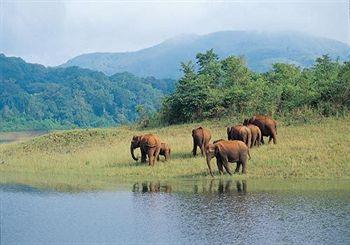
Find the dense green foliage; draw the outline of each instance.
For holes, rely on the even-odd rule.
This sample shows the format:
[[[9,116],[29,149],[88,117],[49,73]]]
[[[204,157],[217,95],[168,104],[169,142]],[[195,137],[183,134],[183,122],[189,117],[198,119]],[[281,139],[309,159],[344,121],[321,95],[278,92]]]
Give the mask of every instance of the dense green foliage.
[[[308,67],[313,65],[315,59],[324,54],[328,54],[332,58],[339,58],[341,60],[347,60],[350,56],[350,46],[335,40],[324,38],[311,36],[304,33],[292,32],[277,32],[273,33],[267,32],[245,31],[223,31],[202,35],[183,35],[165,41],[157,45],[148,48],[133,52],[113,53],[93,53],[80,55],[68,61],[62,66],[77,66],[103,72],[110,75],[119,72],[127,71],[138,76],[154,76],[158,78],[180,78],[181,74],[180,68],[180,62],[187,60],[194,60],[196,54],[212,48],[216,51],[220,58],[225,58],[230,55],[244,55],[247,62],[248,67],[254,71],[265,72],[269,70],[274,63],[288,63],[303,67]]]
[[[236,115],[268,114],[274,116],[282,116],[289,118],[305,120],[311,115],[329,116],[347,112],[350,107],[350,62],[341,63],[337,61],[333,61],[326,55],[316,59],[315,63],[312,67],[302,69],[292,64],[276,63],[271,70],[265,73],[256,73],[248,69],[243,58],[232,56],[220,60],[212,49],[204,53],[198,53],[196,58],[199,69],[197,70],[192,62],[182,64],[183,75],[173,93],[164,100],[162,111],[163,120],[168,123],[176,123],[196,121],[211,118],[218,118],[223,116]]]
[[[165,79],[159,80],[152,77],[140,78],[128,73],[120,73],[109,77],[102,73],[76,67],[62,68],[49,68],[39,65],[26,63],[21,58],[11,58],[1,54],[0,59],[1,74],[0,79],[0,131],[13,130],[43,129],[60,128],[109,126],[132,121],[138,118],[137,107],[141,105],[144,111],[153,112],[158,109],[163,96],[173,90],[174,81]]]

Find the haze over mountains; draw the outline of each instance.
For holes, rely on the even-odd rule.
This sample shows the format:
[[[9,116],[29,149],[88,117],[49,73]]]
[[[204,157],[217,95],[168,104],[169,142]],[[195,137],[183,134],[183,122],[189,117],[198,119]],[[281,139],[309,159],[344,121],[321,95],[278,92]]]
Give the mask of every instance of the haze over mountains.
[[[222,58],[226,57],[230,55],[244,56],[247,62],[248,67],[255,71],[262,72],[267,71],[273,63],[279,62],[292,63],[303,67],[307,67],[313,64],[314,60],[322,55],[327,54],[334,59],[347,60],[350,56],[350,46],[344,43],[335,40],[319,37],[311,36],[307,34],[296,32],[277,32],[273,33],[249,31],[223,31],[202,35],[182,35],[165,41],[157,45],[148,48],[133,52],[115,53],[94,53],[84,54],[71,59],[61,66],[65,67],[72,66],[77,66],[94,70],[101,71],[108,75],[112,75],[119,72],[129,72],[141,77],[152,76],[159,78],[179,78],[181,74],[180,67],[180,63],[185,61],[194,60],[197,53],[213,48],[216,53]]]

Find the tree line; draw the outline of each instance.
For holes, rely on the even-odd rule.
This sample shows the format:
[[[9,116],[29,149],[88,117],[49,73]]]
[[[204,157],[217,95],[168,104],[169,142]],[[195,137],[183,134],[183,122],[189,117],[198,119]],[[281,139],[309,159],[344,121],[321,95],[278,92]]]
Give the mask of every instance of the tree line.
[[[331,60],[329,56],[325,55],[316,59],[314,65],[308,68],[301,68],[293,64],[277,63],[266,73],[256,73],[247,68],[244,57],[230,56],[221,60],[213,50],[209,50],[204,53],[197,53],[196,58],[196,64],[189,62],[181,64],[183,75],[179,80],[173,93],[165,97],[160,111],[157,117],[162,123],[169,124],[183,123],[230,116],[264,114],[294,120],[308,120],[308,117],[317,117],[343,115],[348,113],[350,105],[350,62],[340,62],[336,60]]]

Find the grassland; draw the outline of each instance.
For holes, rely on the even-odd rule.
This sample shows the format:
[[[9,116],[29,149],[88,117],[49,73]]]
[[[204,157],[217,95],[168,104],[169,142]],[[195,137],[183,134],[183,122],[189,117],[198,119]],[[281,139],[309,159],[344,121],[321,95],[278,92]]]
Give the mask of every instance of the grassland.
[[[205,158],[199,157],[193,158],[191,154],[192,145],[191,130],[199,124],[186,124],[146,130],[140,130],[130,127],[123,127],[104,129],[86,129],[62,131],[58,131],[36,137],[23,142],[0,144],[0,183],[18,183],[66,189],[72,188],[83,189],[99,189],[111,183],[137,181],[170,180],[170,181],[191,179],[208,181],[212,178],[208,174]],[[282,121],[278,126],[278,145],[264,145],[258,148],[251,149],[252,158],[248,165],[248,172],[246,176],[238,175],[233,178],[238,179],[271,179],[282,182],[286,179],[303,180],[307,179],[320,180],[350,180],[350,118],[341,118],[337,119],[324,119],[317,123],[311,124],[284,126]],[[141,134],[147,132],[155,133],[172,146],[172,160],[164,163],[162,156],[154,168],[132,160],[129,149],[130,140],[133,135]],[[213,121],[200,124],[210,129],[214,139],[226,138],[226,121]],[[214,159],[211,164],[216,168]],[[223,178],[232,178],[227,176]]]

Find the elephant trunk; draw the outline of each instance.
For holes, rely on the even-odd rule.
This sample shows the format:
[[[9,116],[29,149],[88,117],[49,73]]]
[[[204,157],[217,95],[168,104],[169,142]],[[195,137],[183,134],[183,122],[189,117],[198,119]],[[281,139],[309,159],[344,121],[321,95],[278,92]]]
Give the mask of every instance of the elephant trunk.
[[[134,152],[134,148],[131,143],[130,150],[132,158],[136,161],[138,161],[138,158],[135,157]]]
[[[214,177],[213,173],[212,172],[210,163],[211,161],[211,156],[209,156],[207,155],[206,159],[209,171],[211,176]]]

